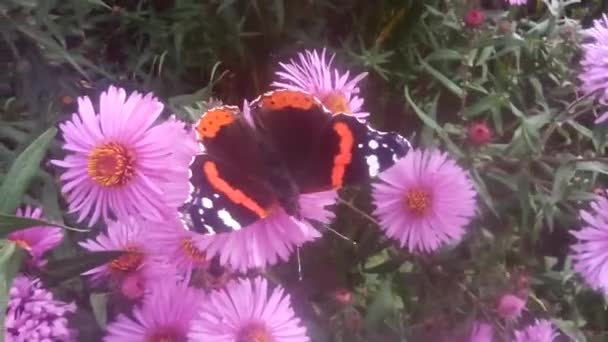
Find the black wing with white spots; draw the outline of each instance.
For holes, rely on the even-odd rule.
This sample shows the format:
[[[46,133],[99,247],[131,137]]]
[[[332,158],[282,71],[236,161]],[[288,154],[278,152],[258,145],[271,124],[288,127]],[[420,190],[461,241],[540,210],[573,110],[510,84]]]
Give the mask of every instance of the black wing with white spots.
[[[334,115],[333,122],[344,122],[350,129],[352,133],[354,142],[353,143],[352,160],[346,169],[343,184],[346,186],[359,184],[368,180],[376,176],[381,172],[395,164],[395,162],[404,156],[411,147],[409,141],[397,133],[379,131],[349,115],[342,114]]]

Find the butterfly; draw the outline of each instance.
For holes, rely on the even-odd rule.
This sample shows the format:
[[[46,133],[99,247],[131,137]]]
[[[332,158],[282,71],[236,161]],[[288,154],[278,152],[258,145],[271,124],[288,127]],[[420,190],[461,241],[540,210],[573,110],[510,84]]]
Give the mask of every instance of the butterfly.
[[[352,116],[343,113],[333,114],[326,109],[316,97],[305,92],[292,90],[276,90],[260,95],[242,114],[236,106],[219,106],[210,109],[203,114],[195,126],[198,141],[202,144],[202,152],[194,157],[190,165],[190,195],[180,210],[182,218],[190,230],[205,234],[222,233],[240,229],[268,215],[276,206],[280,206],[290,215],[299,218],[298,195],[341,188],[345,186],[361,184],[392,165],[409,150],[409,142],[399,134],[380,132]]]

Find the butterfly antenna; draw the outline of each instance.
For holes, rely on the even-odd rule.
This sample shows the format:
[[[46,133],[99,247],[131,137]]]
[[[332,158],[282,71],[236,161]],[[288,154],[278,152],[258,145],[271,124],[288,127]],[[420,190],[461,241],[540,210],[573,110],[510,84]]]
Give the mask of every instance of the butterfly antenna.
[[[302,269],[302,267],[300,255],[300,248],[298,247],[296,247],[296,253],[298,268],[298,280],[301,281],[303,280]]]
[[[347,241],[351,243],[352,245],[356,246],[357,244],[357,242],[344,235],[330,227],[326,225],[323,225],[326,229],[342,239]]]

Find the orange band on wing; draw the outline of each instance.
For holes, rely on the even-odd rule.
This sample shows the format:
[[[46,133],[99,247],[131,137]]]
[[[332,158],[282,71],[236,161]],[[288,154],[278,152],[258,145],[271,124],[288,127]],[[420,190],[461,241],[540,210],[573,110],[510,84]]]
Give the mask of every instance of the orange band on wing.
[[[334,158],[332,173],[332,184],[334,188],[338,188],[342,186],[346,167],[352,162],[352,151],[354,143],[354,137],[352,131],[345,123],[339,122],[336,122],[333,127],[334,131],[339,135],[339,152]]]
[[[208,138],[214,138],[223,127],[228,125],[236,119],[235,108],[226,107],[222,106],[213,108],[204,113],[197,123],[196,126],[196,131],[199,139]]]
[[[313,96],[304,92],[293,90],[277,90],[262,96],[261,103],[262,108],[269,110],[280,110],[288,107],[307,110],[318,104]]]
[[[217,190],[224,194],[233,202],[242,205],[253,212],[261,218],[267,217],[268,211],[259,206],[256,202],[241,191],[230,186],[219,174],[216,163],[207,160],[203,165],[203,170],[210,184]]]

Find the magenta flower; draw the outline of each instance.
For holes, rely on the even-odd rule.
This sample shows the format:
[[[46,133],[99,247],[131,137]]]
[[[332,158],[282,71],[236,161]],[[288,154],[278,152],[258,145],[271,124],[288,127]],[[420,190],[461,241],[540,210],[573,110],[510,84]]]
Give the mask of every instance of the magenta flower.
[[[33,265],[40,266],[45,265],[45,260],[42,258],[45,253],[58,245],[63,240],[63,232],[60,228],[49,226],[37,226],[15,231],[7,237],[30,254]],[[28,206],[23,209],[24,210],[18,209],[16,213],[17,216],[26,217],[37,219],[42,219],[42,209],[38,208],[33,208]]]
[[[143,304],[134,308],[131,315],[120,315],[107,326],[107,331],[104,341],[109,342],[147,341],[151,342],[172,341],[186,341],[192,320],[196,317],[200,305],[204,298],[204,294],[199,290],[188,286],[183,283],[177,283],[173,281],[159,281],[152,286],[149,294],[145,296]]]
[[[279,286],[273,290],[269,288],[266,280],[261,278],[252,279],[244,279],[231,282],[227,285],[225,290],[215,291],[210,294],[207,302],[200,306],[199,317],[193,321],[192,327],[189,337],[191,341],[240,342],[269,341],[278,342],[301,342],[310,341],[306,334],[306,328],[302,326],[291,307],[289,296],[284,294],[284,290]]]
[[[582,230],[570,232],[579,240],[572,247],[573,268],[580,274],[589,286],[608,295],[608,199],[603,196],[597,196],[596,200],[591,203],[592,212],[581,210],[580,217],[584,224]]]
[[[468,342],[493,342],[493,330],[492,326],[483,322],[477,321],[473,323],[469,337]]]
[[[552,342],[558,335],[557,331],[550,322],[546,320],[536,320],[535,324],[527,326],[526,328],[515,332],[515,334],[513,342]]]
[[[526,300],[512,294],[505,294],[499,299],[496,310],[499,315],[504,318],[509,320],[513,320],[519,318],[526,306]]]
[[[372,194],[376,209],[374,213],[379,217],[381,227],[389,237],[396,239],[411,252],[432,252],[444,244],[459,241],[465,233],[465,228],[476,211],[475,192],[466,172],[445,154],[438,151],[426,151],[411,149],[407,155],[390,168],[379,175],[380,181],[374,185]]]
[[[332,65],[335,55],[332,55],[327,61],[326,56],[326,50],[322,49],[320,56],[317,51],[307,51],[298,54],[299,61],[292,60],[288,63],[279,63],[282,69],[275,74],[282,80],[271,83],[273,87],[284,89],[299,90],[311,93],[320,99],[325,106],[333,113],[347,113],[362,119],[370,115],[366,112],[362,112],[363,99],[358,96],[359,92],[358,83],[367,76],[366,72],[349,79],[350,75],[349,71],[341,75]]]
[[[189,277],[192,271],[207,266],[209,262],[206,256],[206,253],[198,248],[198,243],[203,237],[201,235],[188,230],[184,226],[177,218],[160,224],[156,224],[150,227],[146,232],[146,239],[150,249],[160,254],[175,267],[179,274]]]
[[[67,315],[76,311],[76,306],[72,303],[67,303],[54,299],[52,293],[42,287],[39,279],[31,279],[23,275],[18,275],[13,281],[9,294],[8,308],[6,314],[5,329],[5,338],[6,342],[41,341],[76,341],[75,332],[69,329]]]
[[[581,87],[582,93],[589,94],[596,92],[601,104],[608,105],[608,17],[605,13],[602,18],[594,21],[595,26],[585,31],[585,35],[589,37],[591,41],[582,45],[583,54],[583,58],[581,62],[582,71],[578,78],[582,81]],[[596,119],[594,123],[600,123],[608,120],[608,111]]]
[[[90,270],[82,274],[90,276],[92,281],[96,283],[108,280],[111,286],[118,288],[122,294],[129,298],[134,299],[140,298],[152,282],[164,278],[175,279],[176,275],[173,268],[169,266],[165,259],[153,251],[145,238],[148,233],[147,229],[151,222],[132,217],[128,217],[120,221],[108,223],[107,233],[101,233],[96,238],[79,243],[82,247],[90,251],[123,251],[127,252],[108,263]]]
[[[209,259],[218,256],[222,265],[228,264],[231,268],[242,271],[252,268],[261,268],[275,264],[281,260],[286,261],[295,248],[320,237],[320,233],[312,226],[309,220],[314,220],[328,225],[335,215],[324,207],[335,204],[336,192],[332,190],[323,192],[301,195],[299,200],[300,210],[303,220],[299,220],[287,214],[281,207],[273,209],[268,216],[238,230],[231,232],[205,236],[198,241],[198,249],[206,252]]]
[[[520,5],[526,5],[528,0],[507,0],[507,2],[511,5],[515,5],[513,6]]]
[[[181,205],[188,195],[188,163],[194,152],[194,137],[185,130],[184,124],[174,119],[155,125],[164,107],[151,93],[144,96],[136,91],[127,96],[125,90],[111,86],[107,91],[101,94],[98,115],[88,97],[78,98],[79,112],[74,114],[71,120],[59,125],[65,140],[64,149],[69,152],[65,159],[51,161],[56,165],[66,169],[61,178],[63,185],[62,190],[69,203],[69,212],[79,212],[78,222],[89,216],[92,225],[101,217],[107,222],[111,214],[118,218],[136,214],[153,219],[163,218],[164,214]]]

